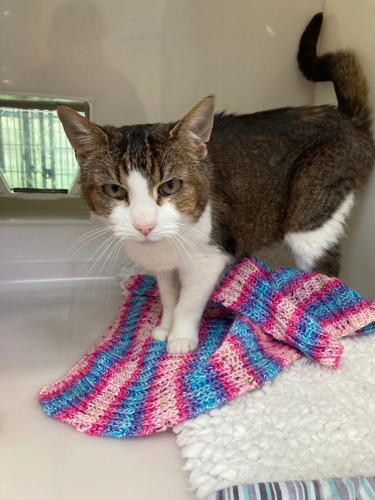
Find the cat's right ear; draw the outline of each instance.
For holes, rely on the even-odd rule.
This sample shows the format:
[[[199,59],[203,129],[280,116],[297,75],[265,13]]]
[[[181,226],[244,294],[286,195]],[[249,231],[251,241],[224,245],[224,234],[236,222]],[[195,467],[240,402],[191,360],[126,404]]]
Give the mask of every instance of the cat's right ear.
[[[107,143],[107,137],[104,131],[98,126],[67,106],[57,106],[57,112],[60,120],[63,126],[65,132],[71,145],[75,151],[78,158],[83,156],[87,153]]]

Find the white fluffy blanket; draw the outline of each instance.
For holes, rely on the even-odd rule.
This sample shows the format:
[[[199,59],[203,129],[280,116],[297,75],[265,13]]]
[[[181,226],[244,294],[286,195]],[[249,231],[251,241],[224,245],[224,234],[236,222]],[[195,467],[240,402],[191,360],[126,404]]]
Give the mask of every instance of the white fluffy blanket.
[[[232,484],[299,479],[319,479],[337,477],[375,474],[375,335],[360,338],[350,338],[343,340],[345,349],[339,369],[333,371],[304,359],[296,362],[292,367],[258,390],[241,397],[229,404],[189,421],[174,429],[177,434],[177,441],[186,460],[185,469],[189,474],[191,488],[197,490],[197,496],[201,498],[213,491]]]

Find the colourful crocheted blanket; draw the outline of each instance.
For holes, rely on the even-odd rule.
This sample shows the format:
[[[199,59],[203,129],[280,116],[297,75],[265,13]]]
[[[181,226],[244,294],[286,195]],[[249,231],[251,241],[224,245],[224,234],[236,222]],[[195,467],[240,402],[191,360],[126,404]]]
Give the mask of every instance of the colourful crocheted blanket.
[[[211,298],[201,322],[198,350],[188,354],[170,355],[166,353],[165,343],[151,339],[151,332],[161,318],[161,305],[155,280],[151,276],[140,275],[130,278],[126,285],[129,292],[114,321],[100,341],[59,381],[42,389],[39,396],[40,403],[48,415],[72,425],[78,430],[92,435],[122,437],[156,433],[181,423],[203,412],[219,406],[248,391],[255,389],[275,376],[304,354],[327,367],[336,368],[344,349],[337,338],[350,335],[366,334],[375,331],[375,302],[367,300],[338,280],[318,274],[283,268],[273,271],[255,259],[244,259],[229,272]]]

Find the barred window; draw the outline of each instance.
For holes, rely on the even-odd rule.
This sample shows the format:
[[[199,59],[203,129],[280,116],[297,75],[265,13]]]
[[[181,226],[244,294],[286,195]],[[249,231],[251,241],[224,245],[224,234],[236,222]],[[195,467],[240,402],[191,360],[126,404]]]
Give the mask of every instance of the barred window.
[[[77,101],[30,96],[0,95],[0,172],[5,185],[9,193],[53,193],[68,194],[72,189],[78,174],[78,166],[76,162],[74,153],[66,137],[56,112],[56,108],[58,104],[68,105],[84,116],[89,116],[89,105],[87,101]]]
[[[0,94],[0,224],[21,221],[38,224],[41,220],[53,223],[64,220],[76,221],[89,220],[91,216],[89,209],[81,197],[78,185],[78,167],[73,150],[70,146],[56,112],[57,105],[62,104],[70,107],[88,118],[92,99],[73,100],[65,98],[15,94],[9,95]]]

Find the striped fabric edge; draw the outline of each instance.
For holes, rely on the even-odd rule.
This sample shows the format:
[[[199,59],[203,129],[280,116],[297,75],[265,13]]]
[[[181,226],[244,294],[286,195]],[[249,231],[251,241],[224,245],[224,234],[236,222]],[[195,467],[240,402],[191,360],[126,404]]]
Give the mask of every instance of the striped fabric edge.
[[[340,499],[351,500],[375,500],[375,477],[359,477],[330,479],[324,480],[290,481],[274,482],[251,484],[236,485],[212,493],[204,498],[204,500],[336,500]]]

